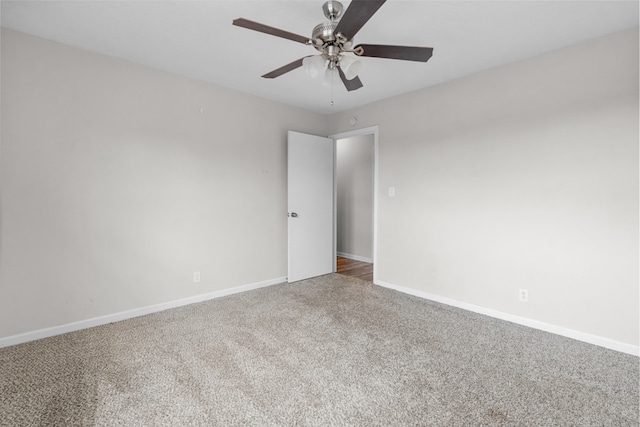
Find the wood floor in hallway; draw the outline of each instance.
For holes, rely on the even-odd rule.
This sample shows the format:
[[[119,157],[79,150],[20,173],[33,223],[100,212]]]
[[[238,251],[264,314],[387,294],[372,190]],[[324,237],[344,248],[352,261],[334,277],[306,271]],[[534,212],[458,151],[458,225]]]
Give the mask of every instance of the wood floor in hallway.
[[[337,259],[337,273],[348,276],[356,277],[366,281],[373,282],[373,264],[354,260],[338,256]]]

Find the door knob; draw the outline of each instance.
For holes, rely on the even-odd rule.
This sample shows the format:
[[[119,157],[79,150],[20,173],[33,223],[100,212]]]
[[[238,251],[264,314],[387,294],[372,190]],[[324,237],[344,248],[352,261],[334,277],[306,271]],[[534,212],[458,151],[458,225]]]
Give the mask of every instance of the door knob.
[[[298,215],[296,212],[292,212],[290,215],[290,216],[295,218],[299,216]]]

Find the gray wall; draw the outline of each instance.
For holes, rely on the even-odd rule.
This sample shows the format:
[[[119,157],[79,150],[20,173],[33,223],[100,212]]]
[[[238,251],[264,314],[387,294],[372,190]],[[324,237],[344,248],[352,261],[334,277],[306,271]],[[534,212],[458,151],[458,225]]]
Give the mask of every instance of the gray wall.
[[[348,119],[357,115],[360,127],[379,126],[378,261],[377,274],[380,281],[638,346],[638,254],[638,30],[625,32],[327,117],[2,29],[2,113],[0,285],[0,338],[286,275],[286,130],[328,135],[351,130]],[[529,289],[529,303],[517,302],[519,288]],[[202,284],[192,284],[193,271],[202,271]],[[396,186],[396,198],[387,198],[387,187]]]
[[[596,40],[335,115],[329,133],[350,131],[349,118],[357,116],[360,127],[379,125],[379,178],[377,224],[377,278],[382,282],[638,346],[639,331],[638,192],[638,29]],[[518,302],[518,289],[529,290],[529,303]],[[396,198],[387,197],[388,186],[396,186]]]
[[[326,135],[326,117],[229,90],[2,29],[2,104],[0,338],[30,331],[286,276],[287,264],[286,139],[287,129]],[[192,273],[200,270],[202,283],[193,284]]]
[[[363,261],[372,262],[373,252],[373,223],[374,141],[373,134],[341,139],[336,141],[336,170],[337,192],[336,196],[337,212],[337,251],[339,255]]]

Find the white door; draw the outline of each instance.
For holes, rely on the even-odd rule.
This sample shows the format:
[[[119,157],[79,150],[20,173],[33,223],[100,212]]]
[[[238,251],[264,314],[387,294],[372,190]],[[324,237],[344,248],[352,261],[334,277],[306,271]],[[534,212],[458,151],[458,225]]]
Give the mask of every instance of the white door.
[[[334,213],[334,143],[332,139],[289,131],[288,138],[288,281],[292,282],[333,272],[334,266],[334,227],[333,223]]]

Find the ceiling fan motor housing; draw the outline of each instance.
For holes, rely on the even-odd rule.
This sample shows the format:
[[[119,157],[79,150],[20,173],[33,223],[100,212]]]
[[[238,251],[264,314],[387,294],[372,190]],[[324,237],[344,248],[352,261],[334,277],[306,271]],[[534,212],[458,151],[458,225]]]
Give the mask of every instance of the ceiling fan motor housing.
[[[334,32],[338,24],[337,22],[325,22],[318,25],[313,29],[312,38],[315,47],[328,62],[328,66],[330,69],[334,69],[340,60],[341,55],[345,50],[349,50],[351,46],[351,42],[346,41],[344,37],[336,36]]]
[[[318,25],[313,29],[312,34],[312,38],[315,44],[321,46],[327,43],[335,41],[334,31],[337,26],[337,22],[325,22]]]

